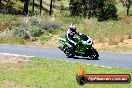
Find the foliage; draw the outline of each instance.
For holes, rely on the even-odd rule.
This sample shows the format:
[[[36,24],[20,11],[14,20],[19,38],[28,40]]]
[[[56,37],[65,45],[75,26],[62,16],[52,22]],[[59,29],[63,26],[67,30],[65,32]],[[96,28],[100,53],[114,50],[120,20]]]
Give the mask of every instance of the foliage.
[[[48,36],[42,36],[38,39],[40,40],[43,41],[47,41],[52,37]]]
[[[127,9],[127,16],[129,16],[129,10],[132,5],[132,0],[120,0],[124,7],[125,6]]]
[[[30,34],[30,36],[35,37],[39,36],[43,33],[41,28],[37,26],[30,26],[28,29],[28,30]]]
[[[51,22],[43,20],[39,22],[38,26],[39,26],[44,30],[50,31],[53,30],[60,28],[60,24],[58,22],[54,21]]]
[[[117,11],[117,10],[114,4],[108,1],[103,1],[106,3],[104,7],[103,5],[103,8],[98,11],[97,16],[98,20],[101,21],[111,19],[116,20],[117,18],[117,13],[116,15]]]
[[[70,0],[70,9],[71,15],[75,16],[79,16],[78,15],[90,18],[93,17],[97,17],[99,21],[100,19],[103,20],[107,20],[112,18],[113,19],[117,18],[116,12],[117,14],[116,6],[115,8],[114,2],[113,2],[110,0],[88,0],[90,1],[82,0]]]
[[[30,17],[29,20],[29,25],[38,25],[38,21],[39,22],[37,17],[33,16],[34,17]]]
[[[41,20],[38,25],[39,26],[44,30],[49,30],[50,26],[50,22],[49,22],[45,20]]]
[[[25,38],[25,39],[29,37],[26,30],[26,27],[22,25],[17,25],[16,27],[11,30],[12,34],[16,37],[20,37]]]
[[[56,20],[54,21],[49,21],[40,17],[33,16],[35,17],[30,17],[29,20],[29,24],[32,26],[36,25],[37,26],[43,29],[44,30],[52,30],[53,28],[53,30],[57,29],[61,27],[60,22],[59,24]]]
[[[16,16],[10,15],[0,14],[0,31],[10,30],[18,24],[22,23],[21,22],[21,16]]]
[[[61,27],[61,25],[56,21],[48,21],[45,19],[39,18],[41,17],[34,17],[36,16],[29,18],[29,25],[30,25],[28,29],[29,29],[29,31],[30,35],[36,37],[34,36],[39,36],[42,35],[45,31],[52,32],[50,31],[55,30]]]
[[[54,30],[60,28],[61,25],[57,22],[55,21],[51,22],[49,25],[51,30]]]
[[[50,33],[53,35],[55,35],[59,33],[59,30],[52,30]]]

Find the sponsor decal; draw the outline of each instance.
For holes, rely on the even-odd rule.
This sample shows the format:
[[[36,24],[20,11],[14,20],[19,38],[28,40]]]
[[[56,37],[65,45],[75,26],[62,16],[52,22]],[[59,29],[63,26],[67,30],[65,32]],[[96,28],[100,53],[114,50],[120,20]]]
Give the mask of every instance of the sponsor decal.
[[[119,83],[117,84],[122,83],[130,83],[131,79],[131,76],[128,74],[86,74],[85,70],[80,66],[79,72],[76,76],[76,80],[79,85],[83,85],[87,83],[89,84],[93,83],[97,84],[97,83],[99,84],[102,83],[100,84],[105,83],[112,83],[116,84]]]

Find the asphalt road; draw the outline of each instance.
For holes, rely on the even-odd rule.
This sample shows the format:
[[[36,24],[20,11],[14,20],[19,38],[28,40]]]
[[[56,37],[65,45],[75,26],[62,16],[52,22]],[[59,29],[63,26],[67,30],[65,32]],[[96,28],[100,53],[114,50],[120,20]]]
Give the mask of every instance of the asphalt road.
[[[132,54],[114,53],[112,52],[99,52],[100,58],[99,56],[99,60],[89,60],[85,58],[80,57],[78,58],[66,58],[65,54],[60,50],[58,49],[45,48],[39,47],[35,47],[23,46],[7,45],[0,45],[0,53],[18,54],[20,55],[33,56],[42,57],[55,59],[59,59],[67,61],[76,62],[89,64],[101,66],[110,67],[114,67],[123,68],[132,69]]]

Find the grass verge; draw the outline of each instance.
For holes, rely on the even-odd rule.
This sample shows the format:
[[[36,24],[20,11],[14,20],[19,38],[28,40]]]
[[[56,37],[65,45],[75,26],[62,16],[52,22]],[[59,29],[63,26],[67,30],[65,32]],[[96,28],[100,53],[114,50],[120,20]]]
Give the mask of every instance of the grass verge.
[[[108,48],[104,48],[98,49],[96,50],[103,51],[107,51],[118,52],[131,53],[132,53],[132,46],[127,46],[123,45],[125,46],[119,46]]]
[[[2,87],[4,86],[4,82],[6,81],[15,83],[17,85],[24,85],[24,88],[26,87],[31,88],[55,88],[53,87],[60,88],[81,88],[79,87],[86,88],[130,88],[132,85],[132,83],[128,84],[87,84],[83,86],[78,85],[75,78],[79,68],[80,64],[80,63],[67,62],[59,60],[48,59],[44,58],[32,58],[33,61],[31,62],[11,64],[12,63],[1,63],[0,66],[0,86]],[[119,68],[110,68],[96,67],[91,65],[81,64],[86,71],[87,73],[94,74],[128,74],[132,75],[132,70],[130,70]]]

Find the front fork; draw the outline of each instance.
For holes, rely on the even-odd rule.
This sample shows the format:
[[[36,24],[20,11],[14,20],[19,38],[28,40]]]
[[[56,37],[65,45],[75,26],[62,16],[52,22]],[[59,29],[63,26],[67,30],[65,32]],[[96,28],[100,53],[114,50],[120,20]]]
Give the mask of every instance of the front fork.
[[[58,47],[58,48],[63,51],[63,47],[61,46]]]

